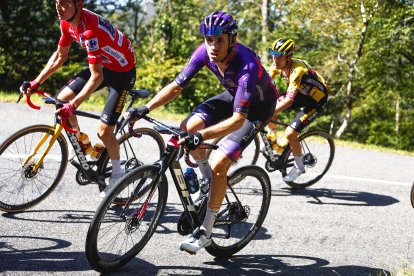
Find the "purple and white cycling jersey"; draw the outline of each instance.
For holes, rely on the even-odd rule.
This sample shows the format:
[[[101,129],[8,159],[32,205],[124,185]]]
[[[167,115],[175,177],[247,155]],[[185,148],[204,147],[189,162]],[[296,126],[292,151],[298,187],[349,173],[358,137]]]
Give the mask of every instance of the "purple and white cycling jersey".
[[[259,58],[255,52],[238,42],[234,48],[236,52],[232,57],[226,70],[223,78],[221,75],[216,64],[210,60],[204,42],[195,50],[188,64],[179,74],[175,80],[178,85],[185,87],[194,76],[205,66],[215,74],[221,83],[234,98],[233,112],[248,114],[251,104],[262,104],[266,102],[273,101],[278,97],[278,91],[271,78],[260,62]]]

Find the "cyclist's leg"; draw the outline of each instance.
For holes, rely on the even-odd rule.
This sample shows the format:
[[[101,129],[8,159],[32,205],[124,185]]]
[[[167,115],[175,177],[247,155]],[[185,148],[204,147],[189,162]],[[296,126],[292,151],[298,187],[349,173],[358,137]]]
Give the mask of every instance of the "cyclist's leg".
[[[119,179],[123,176],[124,172],[121,167],[120,160],[120,148],[114,132],[115,126],[118,119],[122,112],[125,102],[127,91],[131,89],[135,81],[135,68],[127,72],[114,72],[105,68],[103,69],[104,75],[104,84],[108,87],[109,93],[107,102],[101,115],[100,122],[98,129],[98,135],[106,147],[112,163],[112,169],[111,176],[108,188],[114,184]],[[101,196],[105,196],[105,191],[102,191]]]
[[[271,115],[270,113],[263,116],[263,111],[260,115],[256,112],[254,112],[245,121],[242,127],[235,132],[220,144],[219,150],[215,153],[211,161],[212,173],[212,180],[208,202],[208,206],[202,226],[194,232],[190,238],[180,243],[180,249],[193,253],[197,252],[198,250],[211,244],[211,235],[216,217],[221,206],[226,193],[227,185],[227,173],[233,161],[237,159],[245,148],[246,148],[256,135],[266,124]]]
[[[303,173],[305,172],[305,169],[302,158],[303,158],[301,146],[298,137],[299,133],[306,127],[322,112],[326,105],[326,101],[324,101],[323,104],[317,105],[305,105],[303,109],[299,112],[290,125],[286,128],[285,135],[289,143],[291,151],[293,155],[294,159],[294,166],[287,176],[284,177],[284,180],[289,182],[293,181]]]
[[[231,112],[224,112],[227,110],[231,111],[233,98],[227,91],[222,93],[211,98],[207,100],[201,104],[182,122],[180,127],[188,132],[194,132],[205,128],[215,124],[222,120],[231,116]],[[209,182],[211,182],[207,180],[211,179],[211,168],[208,162],[208,155],[206,150],[195,150],[190,153],[194,159],[199,165],[200,172],[201,174],[201,178]]]
[[[207,207],[204,219],[202,225],[194,231],[190,237],[179,244],[181,250],[184,250],[190,253],[195,253],[199,250],[211,244],[211,237],[215,220],[219,211],[226,192],[227,182],[227,173],[232,163],[232,161],[222,152],[218,151],[211,162],[212,168],[212,179]]]

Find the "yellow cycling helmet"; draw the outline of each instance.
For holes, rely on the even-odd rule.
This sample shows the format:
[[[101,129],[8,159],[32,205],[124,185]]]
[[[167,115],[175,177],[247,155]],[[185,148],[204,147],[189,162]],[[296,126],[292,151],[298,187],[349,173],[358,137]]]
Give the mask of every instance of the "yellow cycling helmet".
[[[273,42],[271,47],[269,49],[269,54],[272,56],[278,56],[289,55],[293,54],[293,53],[295,49],[295,43],[292,39],[288,38],[282,38]]]

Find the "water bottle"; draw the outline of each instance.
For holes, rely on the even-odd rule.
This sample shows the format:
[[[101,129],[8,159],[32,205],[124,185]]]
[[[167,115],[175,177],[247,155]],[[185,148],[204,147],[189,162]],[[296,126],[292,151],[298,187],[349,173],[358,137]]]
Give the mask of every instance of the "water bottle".
[[[93,148],[89,139],[88,135],[86,133],[80,132],[78,139],[79,142],[82,148],[83,153],[86,154],[90,154],[93,150]]]
[[[95,161],[99,159],[105,148],[103,144],[101,143],[96,143],[93,148],[93,150],[90,154],[91,158]]]
[[[192,194],[196,193],[199,189],[198,177],[193,168],[186,168],[185,172],[184,173],[184,177],[186,181],[189,192]]]

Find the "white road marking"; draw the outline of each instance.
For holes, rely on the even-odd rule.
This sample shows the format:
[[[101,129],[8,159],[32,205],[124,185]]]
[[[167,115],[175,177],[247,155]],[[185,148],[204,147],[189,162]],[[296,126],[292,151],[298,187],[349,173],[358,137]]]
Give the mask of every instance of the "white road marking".
[[[370,178],[354,177],[350,176],[334,175],[327,174],[322,178],[341,179],[356,181],[360,181],[376,183],[389,184],[405,186],[412,186],[413,184],[414,183],[406,182],[392,181],[388,180],[374,179]]]

